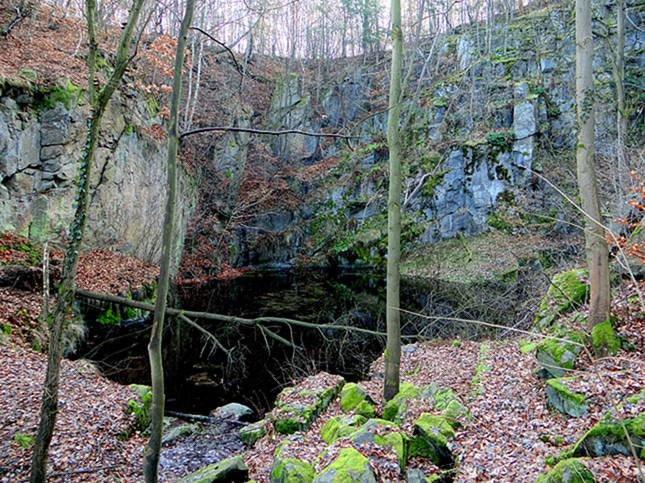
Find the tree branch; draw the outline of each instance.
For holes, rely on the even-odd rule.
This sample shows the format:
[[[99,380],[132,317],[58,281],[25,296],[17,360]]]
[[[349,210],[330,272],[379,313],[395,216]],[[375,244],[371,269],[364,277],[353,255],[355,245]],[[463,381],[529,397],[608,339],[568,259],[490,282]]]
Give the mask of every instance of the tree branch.
[[[280,135],[295,134],[300,134],[305,136],[337,138],[344,139],[359,139],[361,136],[350,135],[346,135],[335,133],[320,133],[291,129],[274,131],[276,130],[265,130],[231,126],[214,126],[210,127],[200,128],[182,133],[180,136],[180,140],[192,135],[200,134],[210,132],[242,132],[254,134],[280,136]]]
[[[240,76],[245,77],[246,73],[242,67],[241,67],[236,58],[235,55],[229,47],[202,29],[198,27],[190,27],[190,30],[194,30],[199,32],[206,36],[214,42],[221,46],[225,51],[229,53],[229,54],[232,59],[236,69],[240,75]]]
[[[203,312],[184,310],[168,307],[166,312],[171,315],[179,316],[181,315],[195,319],[202,319],[233,323],[248,326],[260,326],[267,330],[261,323],[273,323],[315,329],[320,331],[329,330],[335,330],[349,332],[354,332],[377,337],[385,337],[385,333],[362,328],[343,325],[327,324],[319,324],[292,319],[279,317],[260,317],[252,319],[226,315]],[[152,312],[154,311],[154,305],[147,303],[113,295],[96,292],[78,288],[75,295],[87,298],[107,302],[116,303],[135,308]],[[264,331],[266,335],[273,336]],[[411,336],[403,338],[415,338]]]

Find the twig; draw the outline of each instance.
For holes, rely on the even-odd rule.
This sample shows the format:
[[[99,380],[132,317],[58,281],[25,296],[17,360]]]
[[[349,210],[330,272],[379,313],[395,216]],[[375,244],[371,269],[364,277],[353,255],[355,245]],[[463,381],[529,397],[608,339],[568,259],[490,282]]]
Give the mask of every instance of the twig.
[[[117,465],[111,465],[109,466],[105,466],[93,468],[88,468],[58,472],[52,473],[48,476],[55,477],[69,475],[83,474],[94,473],[112,469],[120,467]]]

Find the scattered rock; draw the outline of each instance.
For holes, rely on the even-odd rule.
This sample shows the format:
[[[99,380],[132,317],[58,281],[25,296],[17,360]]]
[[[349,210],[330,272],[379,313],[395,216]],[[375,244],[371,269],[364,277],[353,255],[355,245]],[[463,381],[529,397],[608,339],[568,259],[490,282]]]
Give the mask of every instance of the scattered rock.
[[[247,406],[242,404],[233,402],[217,408],[211,412],[211,416],[218,419],[231,419],[237,421],[249,421],[254,415],[254,411]]]
[[[320,412],[324,410],[339,393],[344,384],[344,380],[341,376],[333,375],[323,372],[307,378],[297,386],[285,388],[277,397],[275,407],[272,413],[274,427],[279,434],[290,434],[308,429]]]
[[[625,433],[626,429],[633,444],[641,459],[645,459],[645,413],[643,413],[632,419],[624,420],[624,426],[619,422],[600,422],[593,426],[576,444],[573,449],[573,456],[587,456],[596,457],[608,455],[624,455],[628,456],[632,454],[628,438]]]
[[[239,434],[240,439],[246,444],[250,446],[263,437],[266,433],[266,424],[268,423],[268,419],[265,419],[248,425],[240,429]]]
[[[377,481],[367,458],[354,448],[343,448],[337,458],[313,479],[314,483],[352,482],[367,483],[375,483]]]
[[[375,416],[374,407],[374,402],[364,390],[355,383],[348,383],[342,388],[340,401],[341,409],[346,412],[354,411],[358,414],[363,416],[366,418],[371,418]]]
[[[427,413],[423,413],[414,423],[413,439],[409,443],[409,453],[410,457],[419,456],[430,459],[433,463],[440,467],[451,467],[455,463],[451,452],[447,445],[449,439],[454,438],[455,433],[451,425],[445,418]]]
[[[234,456],[203,468],[179,480],[178,483],[210,483],[215,482],[242,483],[248,480],[248,469],[241,456]]]
[[[332,417],[324,424],[321,430],[321,437],[326,443],[330,444],[339,439],[344,437],[348,437],[359,429],[359,427],[367,421],[365,417],[361,415],[356,414],[352,415],[341,415]]]
[[[539,476],[535,483],[592,483],[596,481],[593,475],[584,465],[580,460],[576,458],[562,460],[550,471],[547,474]]]
[[[557,379],[550,379],[546,381],[546,392],[548,404],[564,414],[573,417],[578,417],[585,416],[588,411],[588,405],[584,394],[576,393],[568,389],[566,382],[573,378],[561,378]]]

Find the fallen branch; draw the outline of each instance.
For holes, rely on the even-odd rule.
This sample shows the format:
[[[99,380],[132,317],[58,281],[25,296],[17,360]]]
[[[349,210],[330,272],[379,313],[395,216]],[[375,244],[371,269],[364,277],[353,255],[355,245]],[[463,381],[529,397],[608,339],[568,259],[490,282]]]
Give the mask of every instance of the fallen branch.
[[[377,337],[386,337],[385,333],[362,328],[348,326],[344,325],[326,324],[319,324],[292,319],[279,317],[260,317],[252,319],[211,313],[177,309],[168,307],[166,311],[171,315],[188,317],[194,319],[201,319],[212,320],[250,326],[260,326],[265,334],[274,337],[267,332],[274,333],[261,324],[264,323],[271,323],[315,329],[323,332],[327,330],[336,330],[348,332],[354,332]],[[154,313],[154,305],[152,304],[128,299],[123,297],[91,291],[78,288],[75,295],[87,298],[101,301],[121,304],[126,306],[148,311]],[[405,336],[403,338],[414,339],[414,336]]]
[[[165,413],[166,416],[176,417],[184,420],[206,422],[211,423],[215,423],[219,424],[223,423],[241,426],[246,426],[248,423],[238,421],[232,419],[216,418],[209,416],[200,415],[196,414],[191,414],[173,411],[166,410]]]
[[[105,466],[93,468],[86,468],[82,469],[72,470],[61,472],[55,472],[49,475],[50,477],[54,477],[74,475],[83,474],[94,473],[114,469],[119,467],[116,465],[112,465],[110,466]]]

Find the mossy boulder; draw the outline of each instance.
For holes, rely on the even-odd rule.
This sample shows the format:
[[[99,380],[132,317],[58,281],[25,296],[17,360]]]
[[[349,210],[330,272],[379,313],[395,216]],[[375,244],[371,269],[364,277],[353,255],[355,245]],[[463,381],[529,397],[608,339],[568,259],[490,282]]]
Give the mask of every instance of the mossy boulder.
[[[235,456],[203,468],[180,479],[177,483],[211,483],[215,482],[240,483],[248,481],[248,469],[241,456]]]
[[[614,355],[621,349],[621,341],[619,337],[617,337],[612,325],[611,319],[594,326],[591,333],[592,341],[592,345],[595,352],[601,354],[609,354]]]
[[[538,343],[536,350],[536,357],[543,369],[547,377],[558,378],[564,376],[566,371],[574,368],[578,356],[585,344],[586,340],[585,334],[577,331],[560,331],[552,338],[547,338]]]
[[[346,383],[341,392],[340,401],[341,409],[345,412],[353,411],[367,418],[371,418],[374,417],[375,413],[374,409],[375,403],[363,389],[355,383]]]
[[[573,456],[587,456],[596,457],[608,455],[615,455],[619,454],[628,456],[632,454],[630,448],[629,441],[620,422],[599,422],[590,429],[575,445],[573,449]],[[637,417],[630,419],[624,421],[624,426],[629,434],[632,443],[636,448],[640,458],[645,459],[645,413],[641,413]]]
[[[450,467],[455,463],[451,452],[447,445],[449,439],[454,438],[455,434],[453,427],[445,417],[424,413],[414,422],[413,436],[409,443],[408,452],[411,457],[418,456],[430,459],[436,465],[440,467]]]
[[[353,448],[343,448],[336,459],[322,471],[313,478],[313,483],[349,483],[353,482],[366,483],[376,483],[376,479],[369,463],[368,458]]]
[[[239,436],[242,441],[246,444],[250,446],[266,435],[266,429],[267,419],[263,419],[263,420],[255,422],[241,428],[239,432]]]
[[[295,458],[286,458],[282,459],[278,456],[274,461],[270,474],[270,483],[308,483],[312,481],[315,474],[312,465],[308,463]]]
[[[385,405],[382,414],[383,419],[390,421],[402,421],[407,413],[408,402],[412,399],[417,398],[420,393],[420,389],[410,383],[404,382],[400,386],[399,392],[389,401]]]
[[[550,379],[546,381],[546,391],[547,401],[549,405],[564,414],[573,417],[580,417],[586,415],[588,411],[588,406],[585,395],[571,391],[567,386],[567,382],[574,378],[560,378],[558,379]]]
[[[566,312],[583,303],[587,297],[588,287],[585,281],[587,277],[587,272],[583,269],[575,269],[557,274],[553,277],[551,284],[545,296],[542,300],[536,318],[535,323],[536,327],[539,331],[543,331],[549,327],[558,315]]]
[[[395,423],[381,419],[370,419],[360,428],[348,437],[356,446],[371,445],[375,445],[387,451],[393,451],[396,455],[397,461],[402,471],[405,469],[406,453],[406,438]]]
[[[367,420],[364,416],[356,414],[351,415],[340,415],[330,418],[323,426],[321,430],[321,437],[326,443],[330,444],[341,438],[347,437],[358,430],[360,426],[364,424]]]
[[[558,463],[554,468],[544,475],[541,475],[537,478],[536,483],[594,483],[595,479],[593,475],[578,458],[572,458],[570,459],[566,459]]]
[[[291,434],[297,431],[303,431],[308,429],[316,418],[340,392],[345,380],[340,376],[331,375],[323,372],[305,379],[299,386],[286,388],[277,396],[275,407],[272,413],[274,427],[277,432],[283,434]]]
[[[410,401],[417,399],[422,399],[427,406],[441,412],[444,417],[455,427],[459,427],[462,421],[470,419],[470,414],[467,408],[450,388],[442,388],[433,383],[419,388],[409,383],[403,382],[399,393],[391,400],[386,403],[382,413],[383,419],[398,422],[402,422],[407,415],[407,411]]]
[[[186,436],[197,433],[200,427],[195,424],[181,424],[179,425],[173,426],[164,431],[162,440],[162,444],[164,445]]]

